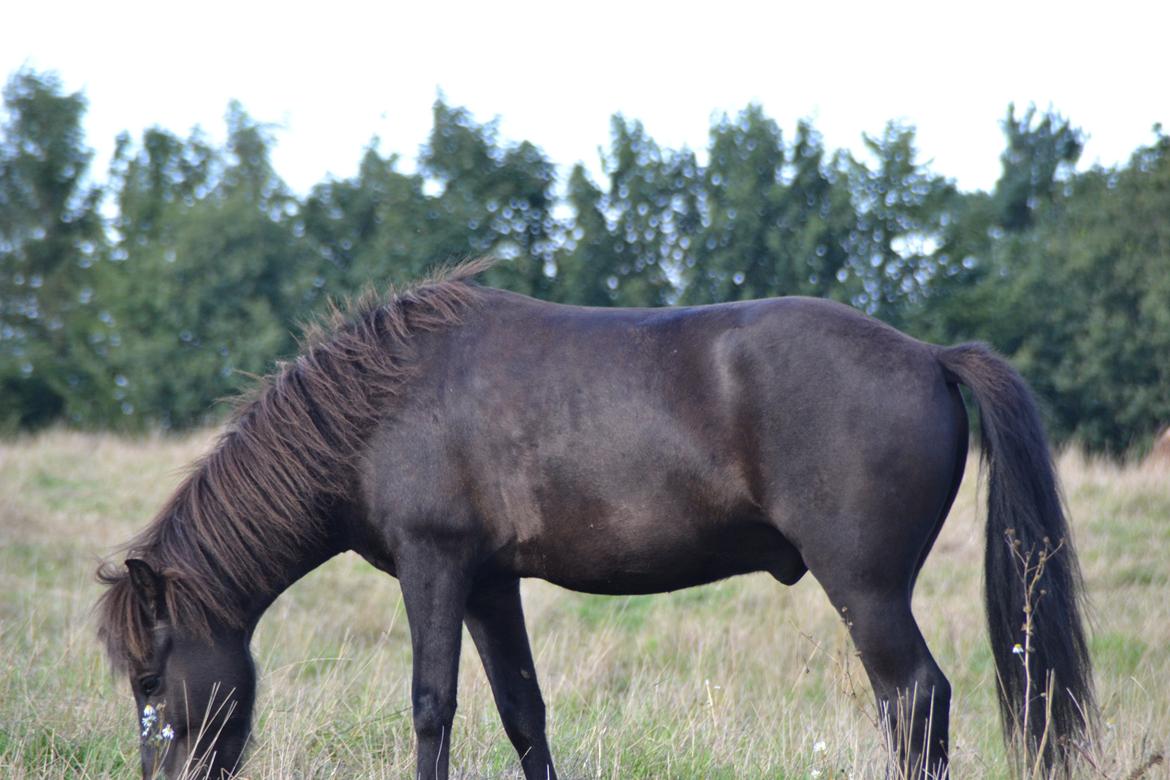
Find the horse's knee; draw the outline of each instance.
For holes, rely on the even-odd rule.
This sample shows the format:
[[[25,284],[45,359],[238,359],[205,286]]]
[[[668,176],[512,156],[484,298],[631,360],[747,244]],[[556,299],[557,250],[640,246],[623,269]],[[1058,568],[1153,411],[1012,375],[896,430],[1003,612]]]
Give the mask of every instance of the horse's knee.
[[[949,707],[952,691],[950,682],[940,669],[932,665],[933,667],[919,684],[920,689],[919,696],[925,698],[926,703],[934,702],[932,709],[942,708],[945,712]]]
[[[932,661],[926,665],[915,675],[914,682],[915,689],[913,693],[916,708],[934,718],[945,717],[949,709],[951,697],[951,686],[948,679]]]
[[[456,709],[456,698],[451,695],[443,695],[429,689],[422,689],[412,696],[414,729],[419,737],[440,737],[449,733]]]
[[[925,718],[946,719],[951,699],[951,686],[947,678],[935,664],[927,663],[922,665],[904,678],[896,681],[878,694],[880,702],[888,708],[890,716],[916,721],[920,721]]]
[[[546,712],[544,702],[539,696],[523,701],[509,697],[497,703],[500,717],[509,738],[515,745],[530,744],[544,737],[546,722]]]

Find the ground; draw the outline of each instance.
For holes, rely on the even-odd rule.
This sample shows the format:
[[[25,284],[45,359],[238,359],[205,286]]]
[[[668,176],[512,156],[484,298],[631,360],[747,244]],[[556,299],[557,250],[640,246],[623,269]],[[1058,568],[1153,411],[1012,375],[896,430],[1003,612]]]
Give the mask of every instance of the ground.
[[[766,576],[750,576],[663,596],[599,597],[571,593],[540,582],[525,583],[524,598],[537,665],[548,704],[550,743],[565,778],[783,778],[884,777],[886,759],[867,682],[842,626],[812,576],[788,589]],[[100,591],[92,576],[97,562],[147,522],[214,434],[125,439],[106,435],[56,432],[0,442],[0,778],[130,778],[137,770],[134,706],[125,681],[111,677],[94,636],[92,606]],[[397,583],[349,554],[327,564],[281,597],[261,623],[254,645],[261,678],[255,744],[245,774],[248,778],[400,778],[413,772],[413,739],[409,717],[409,637]],[[1090,596],[1091,643],[1104,725],[1099,742],[1085,746],[1084,778],[1129,778],[1170,742],[1170,465],[1120,466],[1067,452],[1059,461]],[[917,588],[914,607],[928,641],[954,688],[952,732],[955,777],[1005,777],[1009,761],[1000,734],[980,591],[984,533],[973,466]],[[474,648],[465,637],[452,765],[463,778],[518,778],[518,763],[502,731]],[[1141,776],[1165,777],[1165,763]]]

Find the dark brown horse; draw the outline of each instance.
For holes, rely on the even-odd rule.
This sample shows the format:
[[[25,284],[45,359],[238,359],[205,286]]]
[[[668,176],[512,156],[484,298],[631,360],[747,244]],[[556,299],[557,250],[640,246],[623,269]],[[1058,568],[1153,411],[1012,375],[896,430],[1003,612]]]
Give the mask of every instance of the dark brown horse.
[[[921,343],[842,305],[797,297],[690,308],[604,310],[555,305],[472,284],[481,262],[364,307],[310,337],[303,354],[268,380],[146,530],[129,544],[130,561],[102,569],[101,633],[115,662],[127,670],[143,724],[143,770],[171,774],[192,761],[216,777],[237,767],[248,739],[256,681],[248,643],[262,613],[290,584],[341,551],[354,550],[401,583],[413,644],[412,695],[419,777],[447,777],[462,623],[479,650],[507,733],[529,778],[555,777],[545,733],[545,711],[527,639],[518,586],[520,577],[539,577],[568,588],[606,594],[662,592],[761,570],[790,585],[811,570],[848,625],[904,764],[917,776],[946,772],[950,687],[925,644],[910,608],[914,582],[958,490],[968,447],[967,418],[958,385],[968,386],[982,413],[983,455],[990,469],[985,598],[1007,732],[1050,765],[1063,766],[1092,709],[1090,668],[1079,610],[1079,576],[1044,435],[1027,388],[1011,367],[980,345],[943,348]],[[1029,600],[1018,560],[1050,551]],[[1021,630],[1030,601],[1030,633]]]

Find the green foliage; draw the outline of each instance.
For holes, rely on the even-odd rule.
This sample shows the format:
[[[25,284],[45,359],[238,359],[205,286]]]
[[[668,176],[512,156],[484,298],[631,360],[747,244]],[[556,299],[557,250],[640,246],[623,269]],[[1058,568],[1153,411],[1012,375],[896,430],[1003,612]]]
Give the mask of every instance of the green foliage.
[[[0,146],[0,429],[29,429],[58,420],[97,427],[190,427],[218,414],[220,399],[295,350],[296,326],[331,299],[419,277],[435,265],[489,253],[502,259],[486,282],[556,301],[595,306],[694,304],[792,294],[836,298],[934,343],[986,340],[1017,362],[1037,389],[1056,434],[1114,454],[1142,447],[1170,420],[1170,143],[1162,132],[1124,166],[1075,173],[1085,134],[1053,111],[1007,110],[1002,174],[993,192],[962,192],[918,159],[914,128],[893,122],[865,142],[862,156],[830,150],[808,120],[789,136],[757,105],[713,122],[705,155],[660,147],[639,121],[615,115],[597,178],[578,163],[558,186],[558,169],[534,143],[501,140],[497,119],[484,123],[440,97],[433,106],[433,128],[412,174],[371,141],[353,178],[324,180],[301,199],[289,191],[271,164],[274,132],[232,102],[226,114],[227,142],[218,147],[196,129],[187,139],[154,127],[137,139],[120,135],[106,185],[88,182],[90,158],[81,130],[85,98],[65,92],[57,76],[22,70],[8,80]]]
[[[1001,157],[1003,171],[994,192],[999,224],[1008,232],[1018,232],[1032,227],[1034,211],[1054,194],[1059,177],[1068,175],[1083,150],[1084,135],[1066,119],[1050,112],[1038,117],[1035,106],[1030,106],[1022,117],[1015,117],[1015,107],[1012,103],[1002,124],[1008,145]]]
[[[770,295],[797,294],[849,299],[848,287],[841,284],[847,277],[847,241],[854,215],[844,183],[832,164],[827,164],[821,139],[808,122],[799,123],[793,144],[786,145],[779,127],[757,106],[750,106],[733,121],[724,116],[711,130],[710,159],[703,177],[703,226],[687,267],[684,301],[699,303],[765,297]]]
[[[373,143],[363,154],[357,176],[351,180],[325,182],[314,187],[301,210],[302,229],[316,256],[314,285],[332,295],[340,297],[373,281],[402,283],[424,272],[427,259],[439,255],[438,243],[443,232],[433,228],[440,216],[424,196],[422,176],[402,174],[396,170],[397,157],[381,157]]]
[[[1132,447],[1144,448],[1170,419],[1170,139],[1159,131],[1156,143],[1137,152],[1127,167],[1119,171],[1095,170],[1077,177],[1054,204],[1038,213],[1033,239],[1024,245],[1028,256],[1015,258],[1019,269],[1011,292],[1025,314],[1022,342],[1015,352],[1022,368],[1050,400],[1052,422],[1060,436],[1079,439],[1091,448],[1121,453]]]
[[[950,211],[954,188],[948,181],[931,173],[916,160],[914,129],[890,122],[878,138],[866,136],[864,140],[872,165],[849,157],[845,164],[856,215],[855,226],[849,237],[850,274],[862,288],[851,301],[869,313],[901,327],[906,327],[906,310],[919,304],[929,295],[931,285],[946,257],[937,252]]]
[[[693,154],[686,149],[676,152],[661,149],[646,132],[641,123],[618,116],[612,117],[610,148],[601,161],[610,184],[605,192],[590,180],[581,165],[575,167],[570,177],[568,198],[576,217],[558,262],[558,299],[591,305],[655,306],[670,302],[674,292],[669,273],[682,263],[697,225],[696,182],[700,172]]]
[[[532,295],[547,296],[552,282],[545,269],[552,261],[557,227],[552,216],[554,168],[537,147],[527,142],[503,146],[498,139],[497,123],[477,124],[465,109],[449,107],[441,98],[434,104],[434,128],[420,160],[423,170],[442,190],[430,205],[431,227],[439,236],[433,259],[461,258],[492,254],[509,261],[493,271],[492,282]]]
[[[112,179],[120,207],[111,265],[105,275],[105,309],[117,337],[105,350],[115,374],[114,400],[120,413],[135,425],[189,426],[207,419],[213,401],[238,391],[248,375],[266,372],[274,357],[289,354],[295,347],[289,324],[306,315],[313,297],[311,254],[293,222],[296,204],[269,163],[272,141],[266,128],[254,122],[236,103],[228,109],[228,143],[225,151],[210,148],[198,133],[184,141],[158,129],[147,130],[139,150],[124,137],[119,144]],[[159,370],[168,365],[181,366],[181,370]]]
[[[611,228],[607,219],[604,195],[591,179],[583,166],[579,163],[573,167],[568,184],[568,201],[574,212],[574,226],[568,237],[558,268],[556,291],[558,300],[589,306],[617,306],[620,299],[618,290],[624,278],[629,276],[628,269],[623,263],[624,244]],[[622,291],[628,298],[634,284],[625,284]]]
[[[3,94],[7,116],[0,141],[0,385],[4,400],[0,402],[0,427],[37,427],[62,416],[80,421],[88,407],[87,397],[101,392],[101,369],[89,348],[92,339],[103,330],[93,306],[94,266],[101,261],[102,235],[98,207],[102,191],[84,184],[92,153],[84,146],[81,122],[86,103],[81,93],[65,95],[58,77],[22,70],[10,79]]]

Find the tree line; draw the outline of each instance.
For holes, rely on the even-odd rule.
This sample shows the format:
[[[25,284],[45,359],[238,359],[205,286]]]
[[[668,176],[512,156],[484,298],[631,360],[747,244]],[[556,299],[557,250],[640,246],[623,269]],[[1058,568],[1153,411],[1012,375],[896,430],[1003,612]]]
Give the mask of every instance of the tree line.
[[[986,340],[1012,359],[1036,388],[1055,438],[1118,455],[1145,446],[1170,419],[1170,138],[1157,126],[1152,140],[1122,165],[1075,171],[1086,135],[1054,111],[1006,109],[1001,176],[991,192],[966,192],[918,158],[914,127],[892,121],[858,153],[828,149],[809,120],[787,134],[757,105],[713,121],[705,154],[661,147],[637,120],[614,115],[598,179],[579,163],[563,178],[538,145],[501,138],[496,122],[479,122],[465,109],[436,100],[432,129],[411,172],[371,141],[353,178],[325,180],[298,198],[270,162],[275,132],[233,102],[226,111],[226,143],[215,144],[198,128],[185,137],[159,127],[119,138],[104,183],[96,184],[82,128],[87,98],[65,90],[56,74],[23,69],[6,82],[0,142],[0,430],[23,430],[55,423],[112,429],[186,428],[223,415],[221,400],[295,351],[298,326],[333,299],[417,277],[435,264],[485,254],[502,258],[486,282],[553,301],[602,306],[695,304],[798,293],[844,301],[927,341]]]

